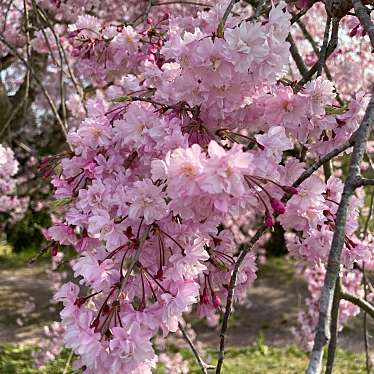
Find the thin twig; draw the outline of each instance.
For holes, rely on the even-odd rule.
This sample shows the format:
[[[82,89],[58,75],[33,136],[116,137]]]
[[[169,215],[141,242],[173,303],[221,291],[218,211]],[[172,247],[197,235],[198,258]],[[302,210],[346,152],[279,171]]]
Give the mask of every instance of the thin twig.
[[[322,73],[322,69],[325,65],[326,59],[326,54],[329,41],[330,30],[331,22],[331,16],[328,15],[327,18],[326,22],[324,35],[323,39],[323,43],[320,51],[319,54],[317,70],[317,77],[321,75]]]
[[[224,33],[224,28],[227,20],[235,4],[239,2],[241,0],[231,0],[224,13],[220,22],[219,23],[216,33],[218,37],[223,37]]]
[[[30,72],[38,86],[39,86],[49,105],[53,113],[56,118],[66,139],[67,137],[67,132],[63,122],[53,101],[43,84],[38,77],[33,68],[18,52],[16,48],[7,41],[0,32],[0,41],[8,47],[12,52],[22,63]],[[71,146],[72,145],[68,144],[71,150],[72,150]]]
[[[188,335],[181,323],[179,323],[178,326],[184,338],[188,344],[202,372],[202,373],[206,374],[208,373],[207,369],[214,369],[214,366],[209,365],[205,363],[194,344],[192,340]]]
[[[359,20],[361,24],[364,28],[370,39],[373,50],[374,48],[374,25],[372,21],[371,20],[370,14],[367,8],[363,5],[361,0],[352,0],[353,5],[355,10],[355,13]]]
[[[356,187],[369,186],[374,186],[374,179],[362,178],[358,178],[356,181]]]
[[[371,370],[371,362],[369,352],[369,342],[367,326],[367,314],[364,310],[363,321],[363,334],[365,351],[366,363],[366,368],[367,374],[370,374]],[[367,301],[368,292],[367,287],[367,280],[365,266],[365,262],[363,262],[363,266],[362,270],[363,278],[364,296],[364,300]]]
[[[349,301],[353,304],[359,307],[373,318],[374,318],[374,306],[370,303],[367,301],[347,292],[342,292],[341,294],[341,298],[345,300]]]
[[[265,225],[262,225],[248,243],[245,243],[242,250],[240,255],[235,263],[233,271],[230,280],[225,310],[220,333],[220,345],[217,364],[216,369],[216,374],[222,373],[221,372],[224,359],[225,343],[225,336],[227,329],[228,325],[228,321],[232,310],[232,306],[235,286],[236,286],[237,275],[241,264],[248,253],[253,247],[261,237],[267,228]]]
[[[324,156],[322,157],[305,171],[303,173],[293,184],[294,187],[297,187],[304,181],[308,178],[317,170],[324,164],[340,154],[349,148],[353,145],[355,141],[355,137],[356,133],[354,133],[349,140],[344,143],[338,147],[328,153]]]
[[[148,0],[148,2],[146,6],[146,8],[143,13],[138,16],[131,24],[135,27],[141,24],[142,23],[146,20],[151,9],[153,4],[151,0]]]
[[[314,4],[314,2],[311,2],[310,4],[298,13],[293,15],[292,19],[291,20],[291,24],[292,24],[300,20],[311,8]]]
[[[369,211],[367,217],[365,221],[364,229],[362,233],[362,240],[365,240],[368,234],[368,230],[370,221],[373,213],[374,197],[374,188],[372,191],[370,200],[369,205]]]
[[[309,42],[314,52],[317,56],[319,55],[319,51],[318,46],[316,42],[311,35],[306,27],[303,22],[299,19],[298,21],[297,19],[297,23],[304,36]],[[328,67],[326,61],[325,61],[324,65],[324,69],[327,79],[334,83],[332,75],[329,68]],[[336,98],[339,104],[342,106],[346,103],[344,101],[341,97],[339,93],[336,88],[335,83],[334,86],[336,93]]]
[[[302,57],[299,52],[295,42],[290,32],[286,39],[290,44],[290,52],[294,61],[295,61],[297,67],[302,77],[306,77],[308,72],[308,70],[306,66]]]
[[[87,109],[85,105],[84,98],[84,89],[82,85],[78,80],[73,71],[71,67],[64,48],[61,43],[59,38],[56,33],[56,32],[45,11],[36,4],[34,0],[32,0],[33,6],[36,11],[38,18],[42,20],[50,30],[54,36],[55,42],[58,48],[61,62],[60,64],[60,68],[63,69],[63,65],[62,58],[63,57],[67,68],[68,74],[64,73],[69,76],[74,86],[77,93],[80,97],[85,111],[87,112]],[[45,38],[48,46],[49,42],[47,36],[43,34]],[[51,52],[51,55],[54,59],[54,54],[50,47],[49,48]],[[65,111],[66,114],[66,108]]]
[[[71,361],[74,355],[74,353],[72,349],[71,351],[66,362],[64,369],[63,374],[67,374],[70,366]]]
[[[341,297],[340,292],[340,278],[338,277],[335,287],[333,302],[331,314],[331,321],[330,332],[331,336],[328,348],[327,362],[326,367],[326,374],[333,374],[333,368],[337,344],[338,334],[338,329],[339,307]]]
[[[327,48],[325,58],[325,62],[335,50],[338,44],[339,21],[339,19],[335,18],[333,18],[332,23],[332,28],[330,41]],[[294,89],[295,92],[299,92],[305,84],[311,80],[314,75],[318,70],[319,64],[319,59],[310,69],[307,74],[305,78],[304,76],[295,86]]]

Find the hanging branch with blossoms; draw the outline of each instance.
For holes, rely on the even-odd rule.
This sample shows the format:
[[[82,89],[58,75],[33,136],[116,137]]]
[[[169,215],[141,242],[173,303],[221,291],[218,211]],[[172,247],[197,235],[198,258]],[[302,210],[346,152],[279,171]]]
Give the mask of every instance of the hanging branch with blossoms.
[[[213,368],[217,374],[222,371],[229,318],[235,303],[244,301],[248,290],[257,276],[257,252],[276,223],[283,227],[288,249],[307,281],[310,293],[297,335],[307,349],[311,349],[317,331],[308,373],[321,373],[323,347],[329,339],[331,325],[340,328],[362,308],[370,315],[373,307],[363,296],[361,264],[372,266],[372,235],[360,238],[358,217],[365,195],[351,196],[356,188],[373,185],[370,173],[361,178],[360,167],[372,120],[372,100],[363,116],[371,74],[362,63],[359,68],[367,80],[346,79],[338,64],[329,65],[330,59],[351,53],[346,42],[338,52],[340,27],[352,37],[372,37],[372,26],[366,5],[354,1],[355,13],[351,14],[352,3],[347,1],[337,9],[335,2],[326,2],[326,7],[315,1],[258,3],[222,0],[215,4],[164,4],[160,2],[105,2],[37,1],[25,2],[22,13],[35,15],[41,29],[21,41],[12,27],[0,33],[1,54],[19,57],[27,50],[26,58],[18,59],[39,88],[41,102],[55,118],[71,149],[47,159],[41,165],[46,176],[51,176],[56,198],[64,210],[61,221],[46,230],[53,256],[65,245],[73,246],[78,256],[71,262],[76,281],[64,284],[55,294],[55,300],[63,303],[60,327],[64,344],[78,356],[74,366],[88,373],[149,373],[156,367],[157,357],[152,342],[159,334],[164,338],[180,329],[188,342],[204,374]],[[184,329],[184,314],[192,312],[214,324],[222,315],[217,363],[212,366],[205,362]],[[47,86],[38,78],[31,49],[51,59],[60,73],[59,88],[50,82]],[[353,148],[350,169],[346,182],[329,166],[331,160]],[[315,18],[326,20],[324,30],[313,30],[314,40],[302,22],[313,28]],[[333,308],[334,290],[336,283],[339,291]],[[330,325],[331,309],[335,323]]]

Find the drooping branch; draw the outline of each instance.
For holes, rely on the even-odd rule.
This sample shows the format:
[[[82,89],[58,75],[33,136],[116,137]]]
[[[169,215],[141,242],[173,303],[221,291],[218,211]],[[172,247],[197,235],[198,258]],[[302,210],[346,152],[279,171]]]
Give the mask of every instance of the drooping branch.
[[[319,57],[317,63],[317,76],[320,76],[322,73],[322,68],[325,66],[327,49],[329,40],[331,22],[331,18],[328,14],[326,22],[324,35],[323,39],[323,43],[321,49],[319,53]]]
[[[0,41],[9,48],[12,52],[19,60],[30,72],[37,85],[38,85],[46,99],[56,119],[60,126],[61,130],[67,139],[67,130],[59,114],[55,104],[52,99],[48,92],[39,78],[34,69],[18,52],[16,48],[8,42],[4,36],[0,32]]]
[[[363,335],[365,351],[366,363],[366,370],[368,374],[370,374],[371,368],[371,362],[369,352],[369,339],[367,325],[367,314],[368,313],[364,312],[363,319]],[[363,262],[363,267],[362,271],[363,279],[364,296],[364,300],[367,301],[368,294],[367,279],[365,266],[365,262]]]
[[[349,148],[353,145],[355,141],[355,137],[356,133],[354,133],[349,140],[344,143],[338,147],[334,149],[321,158],[307,169],[293,184],[294,187],[297,187],[304,181],[308,178],[324,164],[340,154]]]
[[[356,181],[356,187],[367,186],[374,186],[374,179],[362,178],[358,178]]]
[[[296,21],[303,35],[309,42],[314,52],[317,56],[319,55],[319,51],[318,46],[312,35],[310,33],[303,22],[300,19]],[[325,60],[324,67],[324,71],[327,79],[334,83],[332,75],[329,68],[326,63],[326,61]],[[337,91],[335,86],[336,94],[336,98],[339,104],[342,106],[344,105],[344,101],[341,97],[339,93]]]
[[[336,216],[336,228],[334,234],[327,264],[324,285],[321,291],[319,316],[314,343],[307,372],[309,374],[321,374],[322,366],[323,350],[330,337],[330,320],[334,291],[337,278],[339,273],[341,254],[344,244],[345,228],[350,198],[356,187],[356,181],[360,176],[360,165],[366,149],[366,145],[374,117],[374,87],[372,91],[371,99],[362,122],[355,134],[355,140],[349,168],[348,176],[345,183],[341,199]]]
[[[367,301],[347,292],[342,292],[341,294],[341,298],[350,302],[355,305],[359,307],[363,310],[373,318],[374,318],[374,306]]]
[[[373,50],[374,48],[374,24],[372,23],[369,11],[363,4],[361,0],[352,0],[352,1],[355,11],[356,16],[359,18],[361,24],[364,28],[370,39]]]
[[[331,321],[330,332],[331,336],[328,348],[327,362],[326,367],[326,374],[333,374],[333,368],[337,344],[338,334],[338,329],[339,307],[340,302],[341,298],[340,279],[338,276],[335,287],[333,302],[331,316]]]
[[[194,344],[192,340],[188,335],[181,323],[179,323],[178,326],[180,330],[182,333],[183,338],[185,339],[189,346],[200,368],[202,372],[202,373],[206,374],[208,373],[207,369],[213,369],[216,367],[207,364],[205,363],[197,349]]]
[[[331,35],[329,43],[327,47],[326,53],[324,56],[324,60],[327,61],[327,60],[335,50],[337,48],[338,42],[339,23],[339,19],[333,17],[332,22],[332,26]],[[307,82],[311,80],[315,73],[317,73],[319,66],[319,59],[309,70],[306,76],[301,79],[296,85],[294,88],[294,92],[299,92]]]
[[[234,292],[236,284],[237,275],[241,264],[244,260],[246,256],[251,250],[257,242],[267,230],[266,226],[263,224],[249,242],[243,244],[242,250],[235,264],[230,280],[227,299],[220,334],[220,345],[217,365],[216,372],[217,374],[221,372],[222,366],[224,360],[225,340],[225,335],[227,330],[229,317],[231,316]],[[294,187],[298,187],[322,166],[352,146],[355,141],[356,133],[354,133],[349,140],[344,143],[327,154],[308,168],[292,185]],[[287,201],[287,198],[283,199]]]
[[[234,291],[236,286],[237,277],[240,266],[249,252],[261,237],[267,228],[265,225],[262,225],[248,243],[245,243],[241,252],[238,258],[235,263],[233,271],[231,276],[229,285],[227,298],[223,320],[220,333],[220,344],[219,351],[218,360],[216,368],[216,374],[222,373],[221,372],[224,359],[225,343],[225,336],[227,329],[228,325],[228,321],[231,314],[234,295]]]
[[[224,33],[224,27],[229,16],[235,4],[239,2],[241,0],[231,0],[225,11],[219,24],[216,32],[218,37],[223,37]]]
[[[295,42],[291,34],[291,32],[286,39],[290,44],[290,52],[294,61],[295,61],[296,65],[299,70],[302,77],[306,77],[308,70],[305,64],[303,59],[298,50]]]

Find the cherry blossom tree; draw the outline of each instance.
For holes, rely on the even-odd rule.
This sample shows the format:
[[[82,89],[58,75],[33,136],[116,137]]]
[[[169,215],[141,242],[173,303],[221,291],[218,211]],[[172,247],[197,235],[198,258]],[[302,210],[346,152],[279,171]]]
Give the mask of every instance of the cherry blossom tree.
[[[294,334],[311,353],[308,373],[321,373],[324,346],[329,342],[327,372],[332,373],[338,331],[360,310],[374,318],[371,290],[365,271],[373,268],[373,236],[369,231],[373,197],[363,224],[359,221],[374,184],[370,136],[374,113],[372,54],[374,47],[373,2],[356,0],[332,1],[223,1],[202,3],[193,1],[77,1],[15,0],[1,2],[0,59],[0,137],[17,149],[31,148],[23,141],[29,133],[33,152],[48,148],[50,155],[41,162],[40,169],[54,187],[55,204],[60,207],[59,218],[45,233],[52,256],[58,255],[64,246],[74,247],[77,257],[70,262],[76,281],[59,285],[54,299],[62,304],[61,323],[54,328],[52,357],[58,340],[78,357],[74,365],[87,373],[150,373],[158,361],[153,342],[179,330],[193,351],[202,373],[222,373],[228,324],[235,303],[243,302],[257,275],[258,256],[275,224],[283,229],[288,250],[308,284],[310,295],[299,317],[300,325]],[[207,364],[186,331],[184,317],[188,313],[195,313],[212,325],[220,325],[220,342],[216,363]],[[350,160],[348,170],[342,167],[341,159]]]

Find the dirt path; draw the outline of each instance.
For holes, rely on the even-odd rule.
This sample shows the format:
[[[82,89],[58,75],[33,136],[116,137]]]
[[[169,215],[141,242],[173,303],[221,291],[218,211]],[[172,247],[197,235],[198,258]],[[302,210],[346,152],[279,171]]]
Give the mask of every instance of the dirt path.
[[[249,292],[247,304],[238,307],[234,316],[231,321],[227,337],[228,344],[232,346],[246,346],[254,344],[260,335],[264,336],[265,343],[269,345],[281,346],[295,343],[290,329],[296,325],[298,308],[302,306],[307,293],[305,285],[302,280],[293,278],[290,268],[275,265],[264,271]],[[58,318],[56,311],[50,310],[51,285],[45,273],[45,266],[27,267],[9,270],[0,270],[0,343],[35,344],[42,336],[42,326]],[[339,345],[353,352],[362,352],[363,348],[362,335],[362,317],[358,317],[350,325],[340,336]],[[216,347],[218,342],[218,332],[213,328],[209,328],[205,324],[198,322],[193,324],[200,341],[211,347]],[[29,300],[36,304],[35,310],[30,313],[26,312],[26,318],[21,317]],[[374,324],[370,321],[369,330],[374,334]],[[20,318],[25,325],[20,326]]]
[[[35,266],[16,269],[6,270],[0,269],[0,343],[10,343],[33,344],[39,339],[42,334],[42,326],[57,317],[56,312],[51,311],[49,301],[52,294],[51,285],[45,273],[45,267],[41,266]],[[30,311],[28,307],[31,303],[35,303],[35,309]]]

